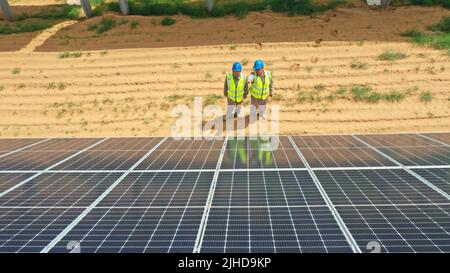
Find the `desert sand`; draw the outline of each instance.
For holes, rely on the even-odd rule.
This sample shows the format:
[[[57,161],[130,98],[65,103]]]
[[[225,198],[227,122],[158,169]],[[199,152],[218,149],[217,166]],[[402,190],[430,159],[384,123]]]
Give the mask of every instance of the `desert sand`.
[[[60,59],[58,53],[41,52],[23,53],[0,53],[0,76],[3,89],[0,93],[0,126],[1,136],[50,136],[168,135],[175,119],[169,115],[172,107],[180,103],[192,105],[194,96],[201,96],[207,101],[224,107],[225,100],[221,98],[224,76],[228,72],[233,61],[249,59],[244,68],[249,73],[253,59],[263,58],[274,75],[276,94],[271,103],[280,105],[281,133],[289,134],[374,132],[437,131],[450,131],[450,107],[449,89],[450,75],[449,58],[446,52],[399,42],[324,42],[320,44],[300,43],[269,43],[261,45],[247,44],[215,46],[182,47],[143,49],[127,49],[83,52],[81,57]],[[332,101],[325,99],[313,103],[297,101],[299,93],[315,90],[324,97],[340,87],[349,87],[359,84],[368,84],[381,93],[397,90],[410,93],[403,102],[380,102],[376,103],[356,102],[347,98],[338,98]],[[400,51],[409,55],[405,59],[392,62],[377,60],[377,56],[387,49]],[[428,103],[419,101],[418,93],[428,90],[434,98]],[[367,64],[367,70],[352,69],[350,64],[356,60]]]

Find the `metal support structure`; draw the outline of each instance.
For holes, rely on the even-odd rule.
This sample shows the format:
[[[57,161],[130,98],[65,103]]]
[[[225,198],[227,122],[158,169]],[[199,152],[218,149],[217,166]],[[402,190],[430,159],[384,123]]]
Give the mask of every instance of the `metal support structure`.
[[[129,9],[128,0],[119,0],[119,4],[122,15],[128,15],[129,13]]]
[[[9,5],[8,0],[0,0],[0,9],[2,10],[3,16],[7,21],[11,21],[12,20],[12,16],[11,14]]]
[[[205,4],[208,11],[209,12],[211,12],[213,10],[215,2],[214,0],[205,0]]]
[[[80,3],[86,17],[89,18],[93,16],[93,14],[90,2],[88,1],[90,0],[80,0]]]

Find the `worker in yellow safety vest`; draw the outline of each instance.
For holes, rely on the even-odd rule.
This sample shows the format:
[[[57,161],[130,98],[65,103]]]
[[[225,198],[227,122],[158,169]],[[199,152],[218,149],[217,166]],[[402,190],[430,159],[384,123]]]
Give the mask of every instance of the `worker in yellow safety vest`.
[[[256,60],[253,67],[254,71],[249,75],[248,80],[250,84],[251,103],[250,120],[255,120],[257,115],[257,110],[259,107],[259,117],[264,120],[266,119],[267,104],[269,100],[269,96],[272,97],[273,89],[273,81],[271,71],[264,69],[264,62],[261,60]]]
[[[227,74],[226,77],[224,87],[224,96],[227,97],[227,103],[226,118],[228,119],[232,117],[234,111],[234,118],[240,116],[241,111],[241,107],[243,100],[247,98],[248,92],[247,77],[242,71],[242,66],[240,62],[234,62],[232,69],[232,73]]]

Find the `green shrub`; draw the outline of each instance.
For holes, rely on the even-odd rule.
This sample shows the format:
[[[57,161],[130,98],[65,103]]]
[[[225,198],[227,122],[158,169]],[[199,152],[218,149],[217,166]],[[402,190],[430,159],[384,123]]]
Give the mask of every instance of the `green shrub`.
[[[450,33],[450,16],[446,16],[448,17],[443,17],[439,23],[435,25],[430,26],[429,28],[434,31],[437,32]]]
[[[408,56],[402,52],[390,50],[387,50],[378,56],[378,60],[391,61],[393,61],[407,58]]]
[[[175,24],[176,22],[176,20],[171,17],[167,16],[165,17],[161,20],[161,25],[165,26],[169,26]]]
[[[28,21],[26,22],[22,22],[8,23],[4,25],[0,25],[0,34],[11,34],[18,33],[31,32],[38,31],[49,28],[54,24],[50,22],[40,21],[39,22],[33,21]]]
[[[432,96],[430,92],[428,91],[423,91],[420,95],[420,101],[427,103],[431,101],[432,100]]]
[[[138,27],[139,23],[138,21],[134,20],[133,19],[130,23],[130,28],[132,29],[136,29]]]
[[[367,85],[365,86],[356,85],[351,88],[351,92],[355,101],[365,101],[372,91],[372,87]]]
[[[96,31],[99,34],[105,33],[115,27],[117,24],[116,20],[113,18],[103,17],[97,26]]]
[[[383,95],[383,99],[387,101],[394,102],[398,102],[404,99],[405,97],[406,96],[402,93],[398,91],[392,90],[394,91],[392,91],[388,93]]]

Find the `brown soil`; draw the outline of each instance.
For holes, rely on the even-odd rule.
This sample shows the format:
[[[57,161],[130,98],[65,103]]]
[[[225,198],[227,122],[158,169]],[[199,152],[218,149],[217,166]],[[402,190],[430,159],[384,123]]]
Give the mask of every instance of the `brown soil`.
[[[409,6],[394,8],[387,10],[376,10],[365,7],[359,8],[341,8],[335,11],[330,11],[312,18],[306,16],[290,17],[284,14],[268,12],[257,12],[249,14],[245,19],[239,20],[233,16],[213,19],[195,19],[181,15],[173,17],[177,20],[175,25],[163,27],[160,23],[162,17],[123,16],[112,14],[106,16],[115,17],[118,22],[122,19],[139,21],[139,26],[132,31],[129,23],[118,26],[102,35],[98,35],[93,31],[87,30],[90,25],[98,23],[102,18],[86,19],[59,32],[36,50],[41,51],[92,50],[130,48],[145,48],[187,46],[250,43],[285,42],[306,42],[321,39],[325,41],[408,41],[398,33],[415,28],[426,32],[426,26],[436,23],[442,16],[450,16],[450,11],[439,7],[430,8],[426,7]]]

